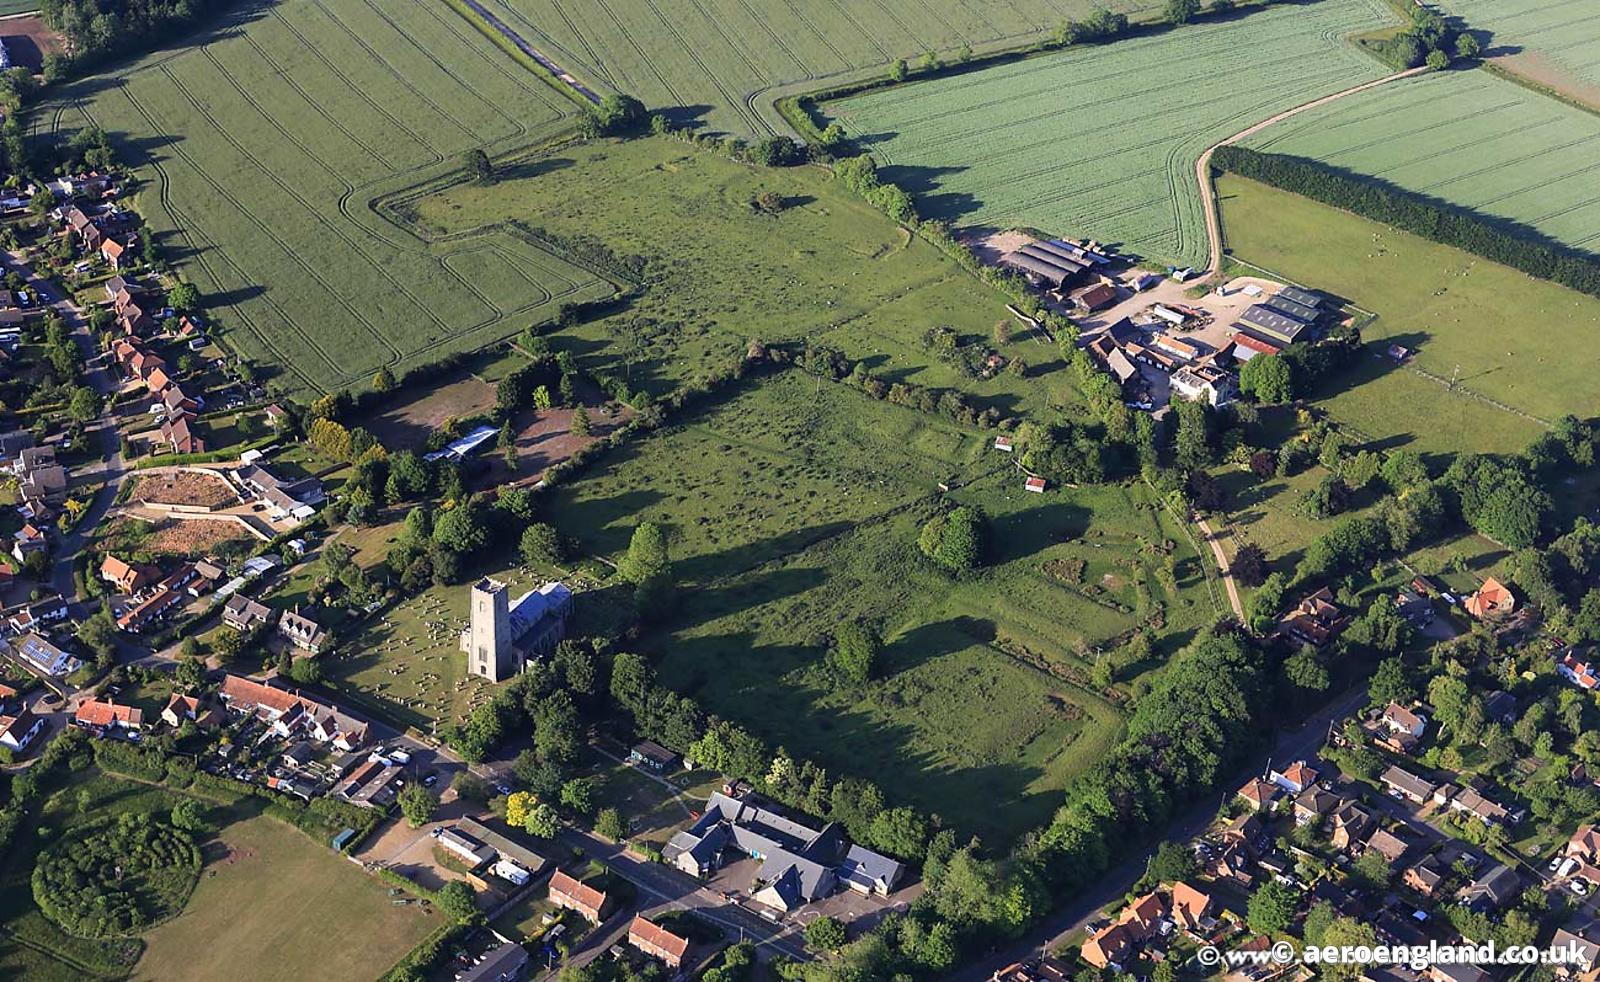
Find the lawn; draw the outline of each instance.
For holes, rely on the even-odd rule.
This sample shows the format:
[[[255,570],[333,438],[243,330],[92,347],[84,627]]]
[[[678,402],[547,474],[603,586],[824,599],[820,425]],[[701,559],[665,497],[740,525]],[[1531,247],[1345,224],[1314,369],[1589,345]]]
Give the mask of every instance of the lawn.
[[[246,5],[232,22],[176,54],[164,51],[117,73],[70,86],[34,117],[36,138],[54,140],[92,121],[109,131],[142,183],[135,205],[163,250],[201,290],[229,345],[274,373],[279,384],[300,394],[366,383],[380,366],[396,372],[512,335],[529,323],[550,319],[560,304],[611,296],[612,285],[522,237],[499,230],[442,243],[425,242],[379,220],[369,203],[384,194],[454,173],[465,150],[482,147],[496,156],[544,141],[567,126],[576,106],[535,74],[526,71],[444,4],[381,4],[371,0],[291,0],[267,6]]]
[[[1275,112],[1380,76],[1385,69],[1341,38],[1391,21],[1387,8],[1372,0],[1324,0],[1310,5],[1285,5],[1099,46],[1089,46],[989,69],[886,89],[828,104],[822,109],[878,157],[884,176],[917,195],[920,213],[963,225],[1036,227],[1050,234],[1096,238],[1150,258],[1197,265],[1207,261],[1204,222],[1193,163],[1206,147]]]
[[[1461,252],[1251,181],[1224,174],[1217,182],[1227,241],[1232,254],[1346,299],[1380,315],[1363,332],[1370,354],[1349,372],[1330,380],[1319,402],[1341,422],[1388,448],[1404,446],[1424,454],[1447,455],[1462,451],[1506,452],[1521,449],[1543,428],[1532,416],[1552,419],[1568,412],[1587,415],[1593,410],[1584,394],[1593,386],[1586,361],[1570,354],[1588,332],[1600,330],[1600,301]],[[1417,352],[1407,366],[1398,366],[1382,354],[1394,342]]]
[[[578,144],[527,161],[491,187],[464,184],[389,202],[385,212],[432,238],[481,231],[509,218],[520,219],[563,241],[602,244],[618,257],[642,261],[644,292],[625,311],[553,335],[554,345],[572,351],[587,368],[606,368],[657,394],[724,368],[756,339],[771,343],[821,337],[886,377],[960,388],[974,404],[1010,412],[1076,401],[1076,395],[1051,348],[1022,335],[994,343],[995,324],[1013,321],[1001,297],[924,241],[916,239],[814,167],[754,168],[667,137],[627,141]],[[984,381],[958,376],[931,356],[922,340],[929,327],[951,327],[965,338],[992,341],[1005,356],[1020,355],[1032,366],[1026,379],[1004,373]],[[764,191],[779,195],[786,206],[774,216],[750,204]]]
[[[1600,188],[1595,179],[1600,154],[1600,117],[1484,71],[1453,71],[1410,78],[1313,109],[1267,129],[1244,144],[1258,150],[1308,158],[1464,208],[1565,245],[1600,253]]]
[[[784,84],[823,80],[885,65],[897,58],[916,59],[925,51],[953,52],[967,45],[976,50],[1019,44],[1050,34],[1066,18],[1082,18],[1099,5],[1137,17],[1161,9],[1159,0],[1011,0],[1001,4],[954,0],[877,0],[864,4],[822,0],[695,0],[685,3],[663,3],[652,0],[607,0],[586,4],[563,3],[559,0],[513,0],[495,7],[497,14],[568,70],[596,86],[628,92],[685,123],[741,134],[764,134],[780,127],[771,109],[771,89]]]
[[[1008,457],[989,449],[990,438],[791,371],[751,386],[641,443],[612,452],[584,477],[557,489],[544,510],[548,520],[592,552],[616,554],[638,521],[650,518],[670,529],[679,604],[662,630],[640,640],[669,686],[698,697],[711,712],[740,721],[790,753],[880,782],[891,799],[912,802],[966,829],[1005,839],[1049,817],[1069,779],[1093,763],[1119,732],[1124,685],[1102,695],[1088,689],[1090,661],[1143,623],[1162,636],[1157,649],[1165,656],[1219,611],[1206,572],[1187,535],[1139,486],[1025,493]],[[933,569],[916,551],[918,527],[936,508],[939,481],[955,488],[950,497],[983,506],[992,518],[991,564],[983,573],[959,581]],[[864,686],[840,685],[819,667],[831,630],[853,617],[875,621],[887,641],[880,678]],[[1131,677],[1160,667],[1140,664]]]
[[[425,916],[417,906],[394,906],[381,883],[292,827],[264,816],[230,824],[219,835],[227,854],[210,860],[184,914],[150,932],[145,953],[133,972],[134,979],[160,980],[237,978],[291,980],[313,974],[336,979],[375,977],[438,926],[438,919]]]
[[[1487,36],[1486,51],[1505,67],[1600,107],[1600,22],[1588,0],[1443,0],[1438,4],[1445,12],[1459,16],[1477,32]]]

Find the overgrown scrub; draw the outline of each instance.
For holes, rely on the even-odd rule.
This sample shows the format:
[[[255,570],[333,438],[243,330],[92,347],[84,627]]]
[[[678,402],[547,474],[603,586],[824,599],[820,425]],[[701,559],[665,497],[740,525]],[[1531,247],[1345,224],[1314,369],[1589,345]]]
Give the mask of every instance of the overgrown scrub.
[[[199,874],[200,854],[189,835],[144,813],[128,813],[109,823],[70,835],[40,855],[32,876],[33,896],[41,911],[69,932],[80,937],[101,938],[135,934],[180,912]]]

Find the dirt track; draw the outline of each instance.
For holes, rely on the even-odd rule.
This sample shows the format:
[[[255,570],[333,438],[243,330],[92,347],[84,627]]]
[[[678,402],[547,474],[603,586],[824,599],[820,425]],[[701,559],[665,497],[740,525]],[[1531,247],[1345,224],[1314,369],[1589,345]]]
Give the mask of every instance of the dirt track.
[[[1430,71],[1425,65],[1367,82],[1333,94],[1327,95],[1276,114],[1229,137],[1206,149],[1197,162],[1195,171],[1204,207],[1209,245],[1207,277],[1215,276],[1222,267],[1222,244],[1219,213],[1209,172],[1210,162],[1216,148],[1235,143],[1299,113],[1390,82]]]

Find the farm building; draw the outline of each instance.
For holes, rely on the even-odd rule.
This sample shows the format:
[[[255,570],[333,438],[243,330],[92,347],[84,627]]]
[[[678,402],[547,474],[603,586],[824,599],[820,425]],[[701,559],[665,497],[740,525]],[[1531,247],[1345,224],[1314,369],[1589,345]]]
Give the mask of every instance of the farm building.
[[[1282,288],[1275,296],[1309,308],[1320,308],[1323,302],[1322,297],[1310,291],[1290,285]]]
[[[1062,289],[1082,272],[1084,267],[1075,265],[1067,265],[1065,260],[1055,261],[1019,250],[1002,257],[1001,264],[1027,277],[1036,284],[1052,289]]]
[[[1263,334],[1284,344],[1294,344],[1306,329],[1308,325],[1262,304],[1256,304],[1248,308],[1240,317],[1236,327],[1247,328],[1256,333]]]
[[[1317,308],[1305,305],[1284,297],[1281,293],[1266,300],[1262,305],[1291,318],[1306,324],[1314,323],[1321,313]]]

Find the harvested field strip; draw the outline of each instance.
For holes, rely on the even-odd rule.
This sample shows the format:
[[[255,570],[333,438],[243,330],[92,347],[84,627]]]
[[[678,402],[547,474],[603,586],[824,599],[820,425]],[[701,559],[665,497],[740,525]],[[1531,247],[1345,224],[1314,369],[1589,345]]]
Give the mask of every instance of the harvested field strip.
[[[1566,74],[1575,83],[1593,88],[1600,87],[1600,13],[1589,0],[1441,0],[1440,6],[1490,37],[1489,49],[1492,55],[1496,50],[1513,52],[1508,62],[1515,69],[1520,69],[1525,56],[1547,59],[1553,63],[1557,75]]]
[[[125,71],[114,85],[68,88],[57,105],[37,115],[35,125],[57,137],[92,119],[121,139],[141,142],[150,180],[137,205],[156,234],[174,233],[189,274],[215,302],[226,340],[252,359],[276,366],[291,389],[326,390],[366,380],[382,364],[400,370],[443,351],[470,349],[551,316],[559,303],[605,297],[613,287],[522,237],[495,230],[466,242],[431,245],[371,214],[368,202],[410,184],[439,180],[453,170],[462,150],[481,145],[500,153],[547,138],[573,107],[447,10],[426,4],[382,5],[365,0],[289,0],[241,21],[205,45],[153,57]],[[454,254],[458,249],[493,256],[491,277]]]
[[[1058,234],[1096,237],[1157,258],[1197,264],[1205,259],[1204,220],[1193,175],[1193,162],[1207,146],[1274,112],[1382,75],[1382,68],[1339,38],[1386,23],[1390,15],[1368,0],[1326,0],[1308,8],[1270,8],[1244,16],[866,94],[822,107],[882,159],[886,176],[917,194],[923,214],[960,223],[1037,227]]]
[[[1518,225],[1571,247],[1592,249],[1600,234],[1600,118],[1484,72],[1418,76],[1304,114],[1245,142],[1254,149],[1306,157]]]

